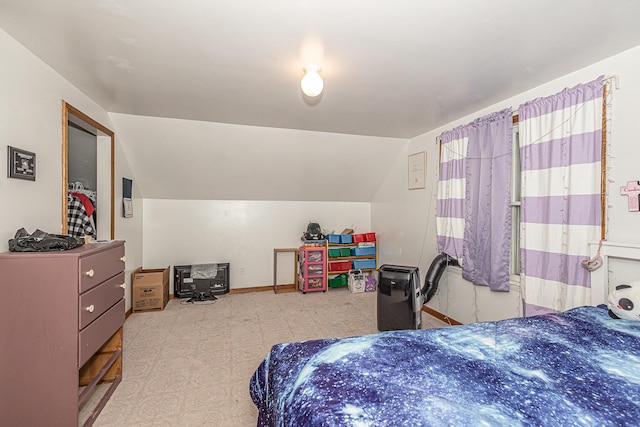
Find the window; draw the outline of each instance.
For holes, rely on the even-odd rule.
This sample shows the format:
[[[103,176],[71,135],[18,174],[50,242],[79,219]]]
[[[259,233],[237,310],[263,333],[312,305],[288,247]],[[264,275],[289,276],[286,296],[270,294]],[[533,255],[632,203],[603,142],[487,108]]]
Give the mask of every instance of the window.
[[[521,170],[520,163],[519,136],[518,117],[514,116],[513,132],[512,137],[512,164],[511,187],[511,206],[512,210],[511,225],[511,241],[510,276],[520,275],[520,185],[520,174]]]

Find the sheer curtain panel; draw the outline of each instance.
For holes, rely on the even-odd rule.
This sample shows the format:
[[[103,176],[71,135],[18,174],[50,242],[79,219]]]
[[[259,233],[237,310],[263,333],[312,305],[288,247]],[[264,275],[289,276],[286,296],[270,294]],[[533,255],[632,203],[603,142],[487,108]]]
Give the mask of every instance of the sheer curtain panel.
[[[495,291],[509,291],[509,274],[511,227],[511,202],[510,197],[512,157],[512,110],[509,108],[478,119],[471,123],[468,130],[469,140],[465,171],[466,183],[466,204],[462,267],[463,278],[478,285],[488,286]]]
[[[509,271],[511,214],[510,199],[512,123],[511,108],[482,117],[472,123],[441,133],[441,156],[438,188],[437,225],[438,250],[460,260],[464,278],[476,284],[488,286],[493,290],[504,291],[509,290]]]

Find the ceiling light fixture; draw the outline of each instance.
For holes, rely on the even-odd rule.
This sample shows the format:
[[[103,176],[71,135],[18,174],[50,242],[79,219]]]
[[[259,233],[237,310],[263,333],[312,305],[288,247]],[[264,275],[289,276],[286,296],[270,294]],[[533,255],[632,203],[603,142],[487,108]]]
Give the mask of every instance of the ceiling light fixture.
[[[321,71],[321,67],[314,65],[307,65],[302,69],[306,72],[301,81],[301,88],[305,95],[312,97],[316,97],[322,92],[324,84],[323,85],[323,80],[319,73]]]

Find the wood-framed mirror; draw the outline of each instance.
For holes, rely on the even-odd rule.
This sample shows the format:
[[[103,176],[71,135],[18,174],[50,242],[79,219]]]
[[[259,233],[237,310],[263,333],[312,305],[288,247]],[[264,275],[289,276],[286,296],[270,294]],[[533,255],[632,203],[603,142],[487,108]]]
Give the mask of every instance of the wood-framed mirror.
[[[115,236],[114,215],[114,184],[115,138],[114,132],[63,100],[62,106],[62,235],[89,235],[98,240],[113,240]],[[76,218],[82,215],[80,211],[84,211],[86,217]],[[72,217],[70,231],[69,211]],[[83,208],[79,207],[78,203],[83,203]]]

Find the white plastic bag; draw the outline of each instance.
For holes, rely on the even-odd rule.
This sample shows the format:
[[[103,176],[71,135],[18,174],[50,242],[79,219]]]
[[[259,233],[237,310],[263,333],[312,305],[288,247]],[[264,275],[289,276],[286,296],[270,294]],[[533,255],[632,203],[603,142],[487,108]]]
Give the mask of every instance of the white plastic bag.
[[[365,291],[365,277],[362,271],[358,269],[354,270],[349,270],[348,277],[348,284],[349,290],[353,293],[359,293]]]

